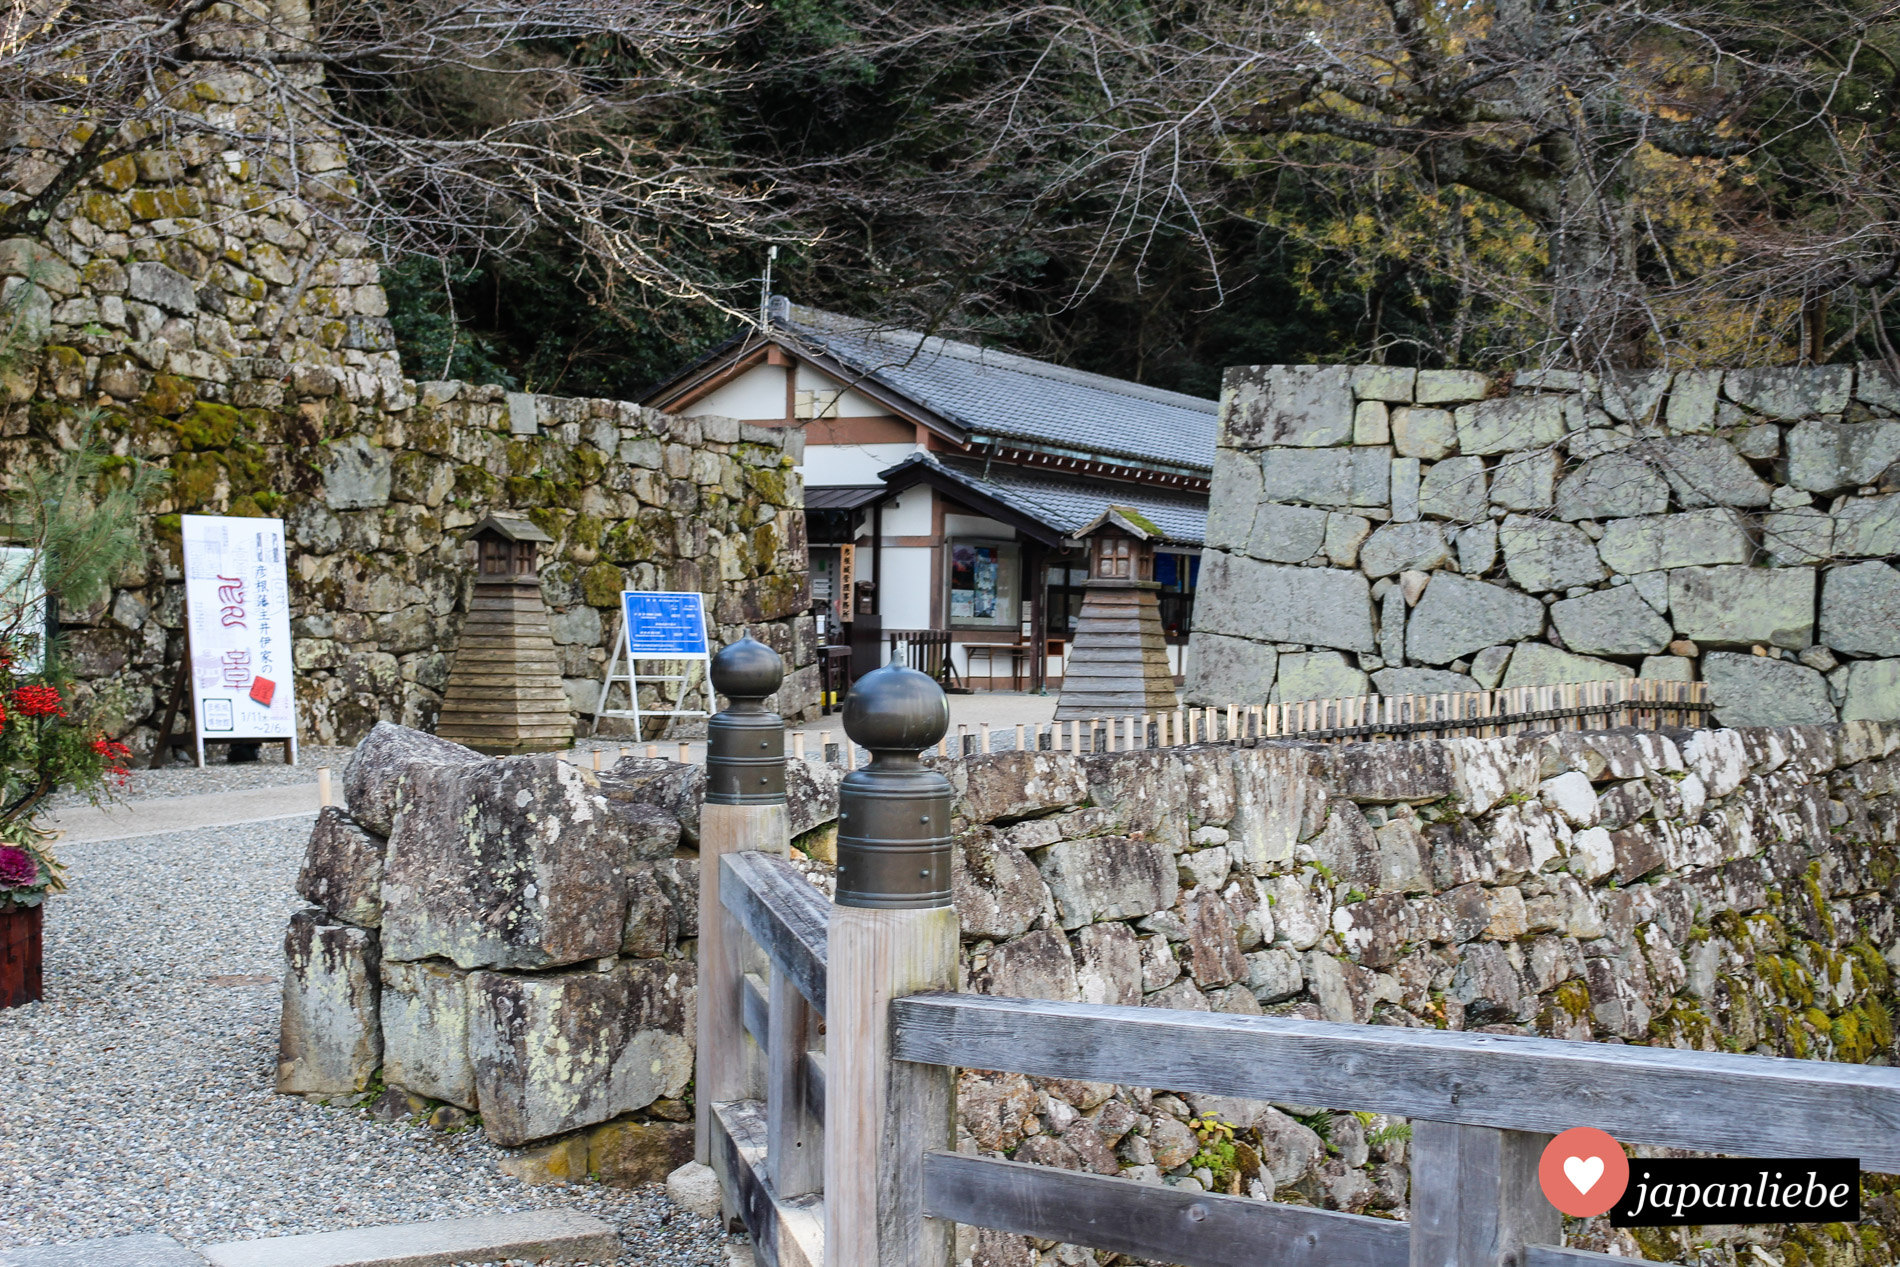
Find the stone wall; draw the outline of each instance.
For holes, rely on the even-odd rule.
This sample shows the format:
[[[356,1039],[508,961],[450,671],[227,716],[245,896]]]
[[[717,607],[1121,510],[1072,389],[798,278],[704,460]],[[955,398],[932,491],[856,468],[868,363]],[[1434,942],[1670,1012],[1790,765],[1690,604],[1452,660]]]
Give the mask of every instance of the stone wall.
[[[790,672],[778,706],[796,717],[815,701],[798,462],[803,435],[714,418],[678,419],[619,401],[548,398],[450,382],[412,382],[399,362],[378,263],[345,216],[355,186],[344,151],[319,127],[282,154],[231,150],[210,132],[259,126],[272,100],[247,73],[195,67],[184,72],[208,134],[183,133],[102,166],[61,207],[41,239],[0,240],[0,477],[94,429],[118,457],[151,459],[170,471],[171,489],[146,526],[149,552],[99,608],[62,613],[80,679],[121,688],[112,732],[148,752],[182,648],[178,514],[278,515],[286,520],[301,732],[306,742],[353,743],[379,718],[432,727],[471,579],[461,532],[495,510],[527,513],[555,537],[542,576],[576,711],[594,708],[619,588],[701,590],[722,643],[747,627],[785,656]],[[44,134],[19,122],[0,132],[0,204],[39,188],[78,143],[71,134]],[[135,125],[125,140],[149,143]]]
[[[1900,725],[1855,722],[1830,726],[1554,735],[1404,744],[1203,746],[1103,754],[1003,753],[938,763],[957,787],[955,896],[964,943],[962,989],[1005,995],[1503,1032],[1861,1062],[1892,1061],[1900,937],[1893,906],[1900,813]],[[387,1082],[418,1090],[391,1067],[392,1017],[413,1013],[420,982],[454,981],[477,997],[470,1025],[496,1027],[519,1012],[513,980],[604,988],[620,974],[690,984],[698,769],[634,759],[599,777],[537,756],[469,768],[387,727],[360,752],[345,786],[361,832],[320,823],[302,891],[323,909],[292,924],[286,1017],[310,1017],[311,1060],[366,1088],[380,1058]],[[1271,1104],[1070,1081],[965,1073],[960,1080],[960,1148],[1033,1162],[1403,1218],[1407,1203],[1406,1124],[1330,1106]],[[562,871],[583,864],[557,837],[520,833],[504,853],[533,867],[484,866],[398,815],[383,858],[392,803],[460,810],[445,795],[513,805],[508,771],[660,810],[647,846],[626,846],[627,874],[594,893]],[[1867,1176],[1870,1218],[1858,1229],[1751,1229],[1748,1236],[1788,1267],[1890,1262],[1900,1234],[1884,1177]],[[563,955],[603,955],[551,972],[545,919],[505,947],[443,936],[478,881],[489,909],[507,909],[530,879],[573,905]],[[544,1178],[674,1107],[625,1100],[536,1121],[578,1127],[510,1164]],[[790,782],[794,840],[815,884],[828,886],[839,768],[793,761]],[[1674,1259],[1699,1246],[1732,1263],[1741,1238],[1712,1230],[1621,1233],[1595,1220],[1572,1227],[1572,1244]],[[1042,1267],[1091,1261],[1082,1251],[965,1230],[959,1256],[979,1267]],[[504,1092],[489,1132],[512,1143],[520,1074],[500,1057],[469,1058],[463,1078]],[[425,939],[391,912],[417,900],[418,859],[437,869],[442,917]],[[1204,1148],[1189,1123],[1210,1113],[1237,1129],[1232,1152]],[[690,1021],[654,1005],[652,1046],[691,1032]],[[338,946],[328,962],[304,949],[308,924]],[[378,981],[384,1050],[371,1050]],[[627,1024],[609,1016],[610,1048]]]
[[[493,511],[525,513],[556,539],[543,549],[542,582],[575,712],[594,709],[623,588],[700,590],[721,645],[747,629],[779,651],[791,668],[778,705],[789,717],[808,713],[816,699],[800,482],[793,471],[803,435],[715,418],[685,419],[614,401],[517,397],[513,407],[498,388],[400,381],[392,394],[375,378],[328,367],[250,361],[251,376],[228,384],[152,372],[126,354],[92,355],[54,344],[42,353],[37,401],[11,406],[0,439],[0,466],[9,470],[74,440],[82,407],[101,410],[98,424],[116,454],[158,462],[172,478],[147,527],[150,543],[145,562],[126,573],[109,599],[90,610],[61,612],[76,672],[86,683],[112,683],[124,701],[113,731],[148,751],[184,644],[179,513],[277,516],[286,524],[300,729],[305,742],[353,743],[379,719],[432,728],[473,581],[472,557],[462,533]],[[695,685],[686,706],[704,707],[704,690]],[[605,733],[625,733],[629,723],[608,722]]]
[[[1749,726],[1900,717],[1900,576],[1888,562],[1900,549],[1900,384],[1880,365],[1630,373],[1610,377],[1547,371],[1502,376],[1380,367],[1236,367],[1226,377],[1209,525],[1187,675],[1190,700],[1223,704],[1384,693],[1459,691],[1636,676],[1709,681],[1720,723]]]

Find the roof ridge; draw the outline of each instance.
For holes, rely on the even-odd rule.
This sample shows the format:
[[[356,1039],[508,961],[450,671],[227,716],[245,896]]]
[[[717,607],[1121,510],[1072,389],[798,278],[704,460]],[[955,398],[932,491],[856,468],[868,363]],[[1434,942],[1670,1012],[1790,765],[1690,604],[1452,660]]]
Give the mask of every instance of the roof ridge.
[[[788,308],[788,325],[809,327],[814,333],[847,333],[881,341],[907,338],[921,345],[911,356],[933,353],[988,364],[1075,385],[1096,386],[1115,393],[1210,414],[1218,413],[1217,401],[1066,366],[1014,352],[1001,350],[806,306],[794,304]],[[876,369],[860,366],[864,372],[875,373]]]

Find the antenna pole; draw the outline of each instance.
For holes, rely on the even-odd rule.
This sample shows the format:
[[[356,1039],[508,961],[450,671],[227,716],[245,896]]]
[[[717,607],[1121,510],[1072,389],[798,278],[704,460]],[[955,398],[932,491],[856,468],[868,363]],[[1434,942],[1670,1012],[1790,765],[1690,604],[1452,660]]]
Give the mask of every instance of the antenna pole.
[[[762,332],[769,330],[770,318],[770,304],[773,266],[778,254],[778,247],[774,245],[769,247],[762,280],[762,288],[759,309],[759,325]]]

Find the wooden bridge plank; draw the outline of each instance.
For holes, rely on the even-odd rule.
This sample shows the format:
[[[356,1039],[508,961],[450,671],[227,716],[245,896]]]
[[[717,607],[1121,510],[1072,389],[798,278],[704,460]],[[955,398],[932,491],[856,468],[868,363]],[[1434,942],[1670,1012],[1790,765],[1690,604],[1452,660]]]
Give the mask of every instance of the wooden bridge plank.
[[[1593,1125],[1624,1141],[1757,1156],[1855,1156],[1864,1170],[1900,1174],[1900,1069],[1536,1038],[967,995],[928,994],[893,1003],[893,1056],[904,1060],[1387,1113],[1440,1122],[1555,1134],[1576,1125]]]
[[[936,1151],[926,1154],[923,1173],[925,1213],[934,1217],[1192,1267],[1404,1267],[1408,1256],[1409,1224],[1233,1196],[1190,1192],[1118,1178]]]
[[[741,1217],[752,1237],[754,1253],[761,1267],[823,1267],[823,1198],[813,1195],[781,1200],[773,1193],[765,1174],[767,1125],[762,1108],[756,1101],[733,1101],[710,1106],[712,1163],[728,1193],[735,1196]]]

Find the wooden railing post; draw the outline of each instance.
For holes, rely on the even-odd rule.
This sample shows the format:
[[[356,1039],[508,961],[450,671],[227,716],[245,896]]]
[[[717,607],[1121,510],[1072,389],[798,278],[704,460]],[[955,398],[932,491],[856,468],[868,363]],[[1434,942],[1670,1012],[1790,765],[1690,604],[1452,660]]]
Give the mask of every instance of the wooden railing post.
[[[1538,1163],[1551,1135],[1421,1120],[1414,1121],[1408,1159],[1412,1178],[1409,1267],[1522,1267],[1526,1245],[1563,1245],[1562,1214],[1543,1196],[1538,1179]]]
[[[843,721],[847,733],[874,753],[871,766],[847,775],[840,788],[837,889],[828,925],[827,1054],[824,1187],[827,1261],[837,1267],[949,1267],[954,1224],[924,1217],[924,1153],[954,1147],[954,1070],[890,1059],[890,1003],[910,993],[955,988],[959,925],[951,902],[950,785],[942,775],[921,765],[917,754],[946,734],[949,710],[943,690],[926,675],[894,664],[860,678],[846,704]]]
[[[723,648],[711,661],[709,676],[716,691],[728,698],[728,708],[709,720],[707,778],[700,833],[697,1040],[695,1072],[695,1139],[697,1160],[712,1164],[710,1118],[713,1104],[764,1097],[763,1057],[744,1030],[745,971],[760,957],[741,924],[720,902],[720,857],[747,849],[783,855],[788,848],[783,720],[764,708],[764,699],[779,688],[784,663],[773,650],[748,636]]]

